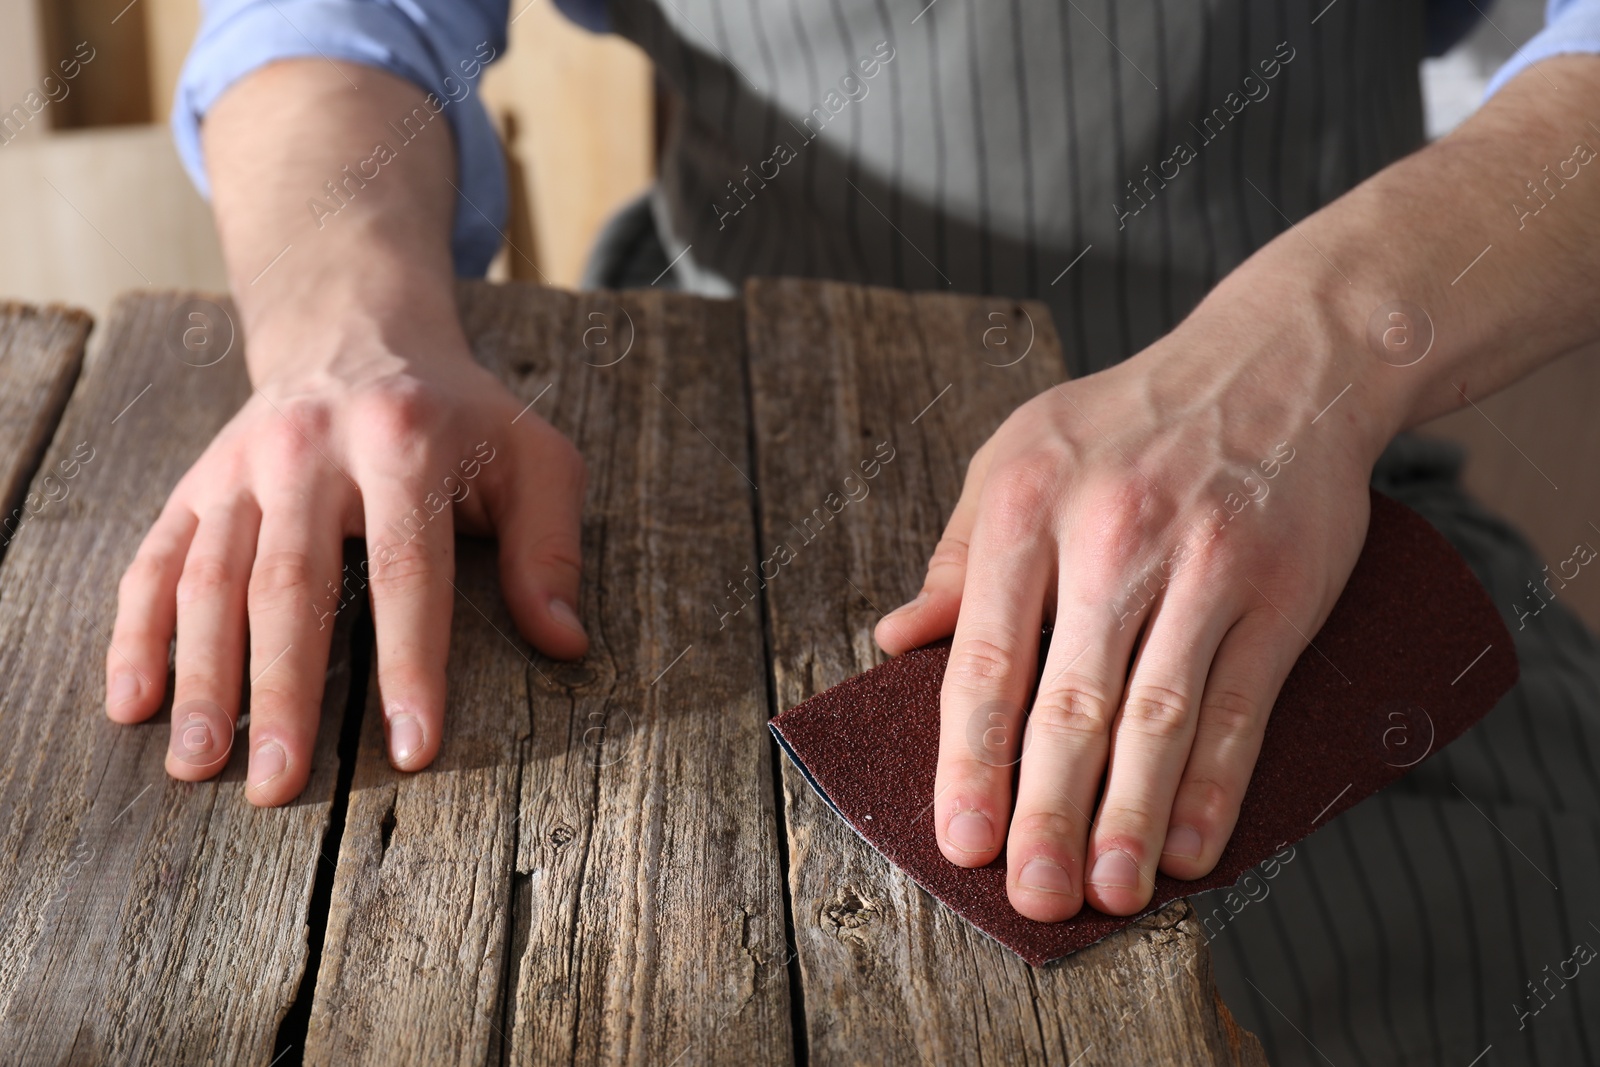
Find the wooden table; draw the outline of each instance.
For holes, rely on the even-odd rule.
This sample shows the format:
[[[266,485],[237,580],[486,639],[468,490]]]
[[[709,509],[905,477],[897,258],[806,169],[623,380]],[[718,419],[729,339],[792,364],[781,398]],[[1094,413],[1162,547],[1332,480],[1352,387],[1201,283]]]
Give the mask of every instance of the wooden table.
[[[477,358],[578,444],[590,467],[582,606],[594,647],[581,664],[552,663],[521,642],[498,594],[493,545],[464,539],[459,549],[447,733],[437,762],[421,774],[396,773],[384,758],[368,622],[357,609],[340,613],[314,773],[297,803],[258,811],[242,798],[243,745],[219,780],[189,785],[166,778],[167,713],[140,727],[114,726],[102,715],[103,663],[119,577],[172,486],[248,394],[238,338],[215,364],[232,328],[227,301],[153,292],[123,298],[85,361],[86,318],[72,312],[0,306],[0,494],[23,514],[0,571],[0,1060],[29,1063],[977,1063],[1263,1063],[1258,1043],[1236,1028],[1214,989],[1205,936],[1182,902],[1055,966],[1034,970],[954,917],[863,844],[775,751],[768,717],[878,662],[872,623],[915,591],[971,454],[1011,409],[1064,374],[1058,340],[1041,305],[774,280],[726,303],[652,291],[577,295],[523,286],[463,285],[461,306]],[[763,600],[734,614],[741,582],[884,441],[894,453],[868,488],[767,581]]]

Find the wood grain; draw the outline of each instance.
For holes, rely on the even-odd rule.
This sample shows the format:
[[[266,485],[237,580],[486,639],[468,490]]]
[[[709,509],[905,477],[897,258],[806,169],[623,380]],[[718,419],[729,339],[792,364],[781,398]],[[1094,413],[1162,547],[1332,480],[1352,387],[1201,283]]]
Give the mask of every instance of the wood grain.
[[[114,356],[91,360],[33,483],[36,490],[52,475],[68,489],[19,531],[0,570],[0,924],[0,1048],[11,1063],[189,1063],[269,1061],[279,1021],[294,1000],[306,960],[308,906],[337,776],[336,740],[349,681],[346,633],[336,638],[313,774],[295,805],[258,811],[243,799],[243,745],[218,780],[194,784],[171,781],[163,771],[170,709],[138,727],[111,724],[103,713],[104,660],[120,575],[172,486],[248,394],[240,348],[216,365],[199,369],[177,358],[170,340],[174,313],[185,308],[183,293],[125,298],[112,312],[103,349]],[[220,324],[227,306],[207,305]]]
[[[60,307],[40,309],[17,303],[0,302],[0,559],[13,537],[19,534],[46,499],[41,495],[25,501],[25,486],[53,434],[82,365],[84,346],[93,322],[86,313]]]
[[[1059,343],[1043,305],[987,298],[922,295],[795,281],[755,281],[745,291],[764,558],[785,542],[797,556],[766,583],[776,704],[787,708],[880,661],[871,630],[879,615],[913,596],[961,484],[967,459],[1016,406],[1065,376]],[[1215,994],[1205,940],[1180,903],[1057,965],[1036,970],[978,933],[927,895],[860,841],[786,761],[783,767],[791,894],[804,996],[807,1046],[812,1062],[1263,1063],[1255,1038],[1238,1033]],[[830,493],[847,494],[843,481],[883,441],[895,450],[863,496],[818,533],[796,528]]]
[[[707,607],[717,586],[754,558],[738,305],[656,293],[582,296],[517,285],[462,288],[464,318],[477,356],[580,446],[589,468],[582,604],[593,647],[580,664],[555,664],[527,650],[501,604],[491,549],[463,542],[459,551],[447,735],[438,761],[425,773],[402,777],[387,767],[375,705],[368,710],[336,882],[306,1061],[310,1062],[588,1063],[783,1062],[791,1056],[783,907],[760,623],[722,631]]]
[[[654,292],[576,296],[528,286],[462,286],[463,315],[478,358],[579,445],[589,464],[582,605],[594,647],[580,664],[554,664],[526,648],[502,605],[491,544],[460,541],[446,739],[437,763],[419,775],[389,769],[374,695],[342,774],[337,741],[350,685],[349,615],[342,613],[311,784],[295,805],[261,812],[242,799],[242,754],[216,782],[183,785],[163,775],[168,714],[137,728],[111,725],[101,712],[102,660],[119,575],[173,484],[248,394],[238,343],[218,365],[198,368],[176,340],[197,307],[220,332],[232,309],[179,294],[144,294],[120,302],[38,468],[68,488],[22,526],[0,568],[0,1045],[19,1062],[246,1062],[377,1063],[1024,1062],[1261,1063],[1258,1044],[1236,1030],[1214,991],[1204,936],[1181,903],[1054,967],[1033,970],[950,915],[860,842],[788,767],[777,777],[768,715],[876,662],[871,623],[915,588],[972,450],[1015,405],[1061,375],[1059,347],[1043,309],[999,300],[901,294],[829,284],[753,283],[744,305]],[[73,380],[87,320],[9,308],[0,314],[0,432],[11,472],[42,444]],[[804,521],[869,457],[882,461],[868,492],[808,538]],[[781,539],[799,548],[776,572],[761,566]]]

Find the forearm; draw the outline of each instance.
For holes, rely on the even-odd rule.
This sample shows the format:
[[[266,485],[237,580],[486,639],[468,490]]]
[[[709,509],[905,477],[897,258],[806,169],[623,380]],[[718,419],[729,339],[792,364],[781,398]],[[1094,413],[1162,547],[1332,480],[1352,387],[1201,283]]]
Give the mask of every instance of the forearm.
[[[203,137],[215,213],[231,284],[250,342],[249,357],[252,380],[309,374],[365,352],[398,352],[414,358],[437,358],[465,351],[454,306],[449,238],[454,202],[455,151],[447,121],[426,107],[425,92],[404,79],[356,64],[294,59],[267,66],[245,78],[219,100],[204,122]]]
[[[1347,382],[1352,387],[1335,416],[1380,446],[1395,433],[1480,398],[1566,352],[1600,337],[1600,306],[1593,285],[1600,272],[1600,109],[1600,57],[1554,59],[1524,72],[1454,133],[1393,165],[1274,241],[1223,282],[1197,313],[1197,320],[1227,318],[1239,334],[1251,317],[1289,314],[1302,325],[1297,354],[1312,386],[1304,402],[1320,408]],[[1379,310],[1403,302],[1423,310],[1427,320],[1392,319]],[[1380,340],[1390,323],[1404,330],[1390,335],[1400,349],[1386,349]],[[1424,351],[1431,323],[1432,343],[1418,363],[1401,366]]]

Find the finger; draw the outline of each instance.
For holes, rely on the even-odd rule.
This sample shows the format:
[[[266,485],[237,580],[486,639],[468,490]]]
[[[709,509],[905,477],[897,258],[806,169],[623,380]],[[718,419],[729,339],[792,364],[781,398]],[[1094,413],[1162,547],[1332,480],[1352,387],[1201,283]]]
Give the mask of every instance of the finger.
[[[502,468],[486,467],[493,475],[486,480],[490,518],[498,533],[501,586],[520,633],[535,647],[556,659],[575,659],[587,652],[588,640],[577,612],[581,562],[581,515],[586,479],[582,458],[572,444],[544,422],[533,422],[513,436]]]
[[[992,862],[1002,846],[1011,806],[1011,789],[1025,702],[1033,687],[1046,585],[1054,579],[1054,542],[1047,532],[1053,493],[1045,486],[1008,481],[985,492],[985,509],[975,524],[960,612],[941,692],[941,732],[935,796],[935,821],[941,851],[953,863],[974,868]]]
[[[109,718],[126,723],[143,721],[156,711],[165,695],[169,650],[177,620],[177,586],[199,520],[187,508],[169,504],[147,534],[119,583],[118,610],[107,652],[106,677],[106,707]]]
[[[1248,613],[1235,624],[1220,644],[1201,699],[1195,738],[1172,807],[1159,869],[1173,878],[1194,879],[1211,873],[1231,835],[1259,753],[1271,708],[1300,651],[1298,639],[1271,607]]]
[[[1083,901],[1086,846],[1095,805],[1105,771],[1112,725],[1134,643],[1140,631],[1140,619],[1123,610],[1119,618],[1117,591],[1107,583],[1094,583],[1095,569],[1069,551],[1063,562],[1054,632],[1024,738],[1015,806],[1007,841],[1008,895],[1014,908],[1026,917],[1045,922],[1062,921],[1077,913]]]
[[[986,466],[978,456],[969,466],[961,495],[929,560],[923,585],[915,598],[884,616],[875,627],[874,636],[880,648],[888,655],[895,656],[952,634],[956,628],[966,574],[969,545],[982,489],[982,479]]]
[[[169,775],[192,782],[211,777],[223,768],[231,750],[242,688],[247,584],[261,515],[254,500],[240,496],[200,515],[176,589],[177,648],[170,746],[165,762]]]
[[[1166,590],[1151,619],[1147,636],[1135,659],[1113,728],[1104,795],[1090,838],[1086,897],[1095,908],[1112,915],[1132,914],[1145,907],[1151,896],[1172,804],[1193,740],[1205,678],[1221,640],[1237,614],[1219,603],[1203,582],[1181,581]]]
[[[437,754],[442,734],[447,695],[446,672],[454,593],[454,517],[448,500],[429,487],[425,478],[397,479],[379,477],[364,485],[364,508],[369,551],[369,570],[378,660],[378,680],[390,760],[400,770],[416,770],[428,765]]]
[[[264,500],[260,536],[249,587],[249,616],[251,641],[250,752],[245,797],[258,806],[279,806],[299,795],[309,776],[333,632],[330,618],[320,607],[338,585],[342,544],[340,489],[326,481],[309,483],[301,492],[282,490]]]

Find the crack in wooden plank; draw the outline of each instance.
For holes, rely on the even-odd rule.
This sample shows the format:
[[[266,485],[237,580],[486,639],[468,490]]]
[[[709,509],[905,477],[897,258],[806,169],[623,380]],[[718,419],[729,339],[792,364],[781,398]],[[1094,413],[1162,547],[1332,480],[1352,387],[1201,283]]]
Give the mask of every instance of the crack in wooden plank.
[[[339,859],[356,762],[357,748],[364,716],[374,640],[370,608],[363,603],[352,623],[347,653],[350,661],[351,681],[340,729],[338,775],[327,826],[319,850],[319,858],[327,860],[327,868],[318,862],[307,917],[307,957],[295,997],[280,1023],[273,1049],[275,1062],[290,1067],[302,1062],[331,908],[331,897]]]

